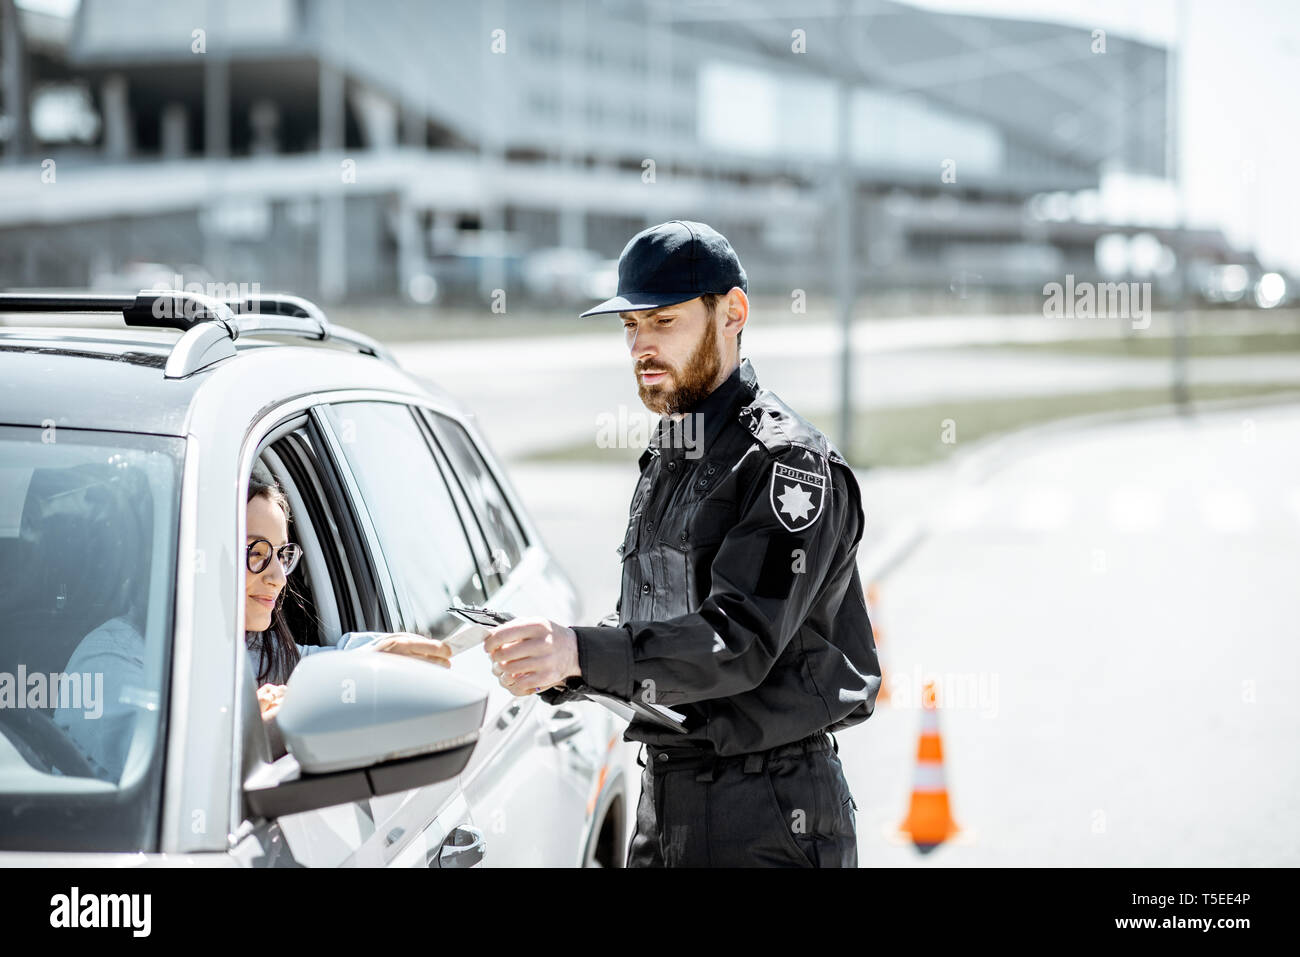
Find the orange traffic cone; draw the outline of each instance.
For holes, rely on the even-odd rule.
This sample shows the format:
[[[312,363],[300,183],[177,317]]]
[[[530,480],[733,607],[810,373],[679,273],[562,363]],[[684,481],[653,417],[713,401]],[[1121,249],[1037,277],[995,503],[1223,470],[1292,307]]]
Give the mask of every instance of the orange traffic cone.
[[[899,828],[900,835],[907,836],[920,852],[926,854],[961,830],[952,819],[944,778],[942,746],[939,731],[935,687],[934,682],[926,682],[922,697],[922,718],[913,791],[907,816]]]
[[[883,635],[883,630],[880,626],[877,613],[878,605],[878,589],[876,583],[872,582],[865,587],[865,595],[871,629],[876,649],[881,672],[881,682],[876,699],[876,705],[888,703],[890,698],[888,681],[880,651]]]

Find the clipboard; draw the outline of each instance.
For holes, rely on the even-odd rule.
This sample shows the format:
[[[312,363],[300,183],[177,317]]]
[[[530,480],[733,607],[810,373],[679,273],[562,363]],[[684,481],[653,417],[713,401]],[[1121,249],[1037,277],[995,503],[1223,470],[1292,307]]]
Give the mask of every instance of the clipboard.
[[[614,695],[593,691],[581,691],[576,694],[599,704],[628,722],[638,719],[681,734],[685,734],[689,731],[685,726],[685,715],[661,705],[651,704],[635,700],[626,700]]]
[[[592,690],[576,692],[579,696],[599,704],[629,722],[638,719],[681,734],[689,733],[685,723],[685,715],[661,705],[653,704],[634,699],[628,700],[614,695]],[[451,606],[446,610],[469,624],[478,626],[485,631],[477,639],[480,643],[486,635],[486,630],[514,619],[512,614],[487,608],[470,606]],[[457,648],[458,641],[453,641],[453,654],[472,646],[473,642],[466,643],[463,648]],[[452,639],[462,639],[463,627],[453,634]]]

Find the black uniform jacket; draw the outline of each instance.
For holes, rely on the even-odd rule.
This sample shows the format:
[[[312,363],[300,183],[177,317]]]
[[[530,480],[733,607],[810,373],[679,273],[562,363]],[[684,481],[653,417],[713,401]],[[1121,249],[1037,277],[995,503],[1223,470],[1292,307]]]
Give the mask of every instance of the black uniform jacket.
[[[634,718],[623,739],[667,746],[695,745],[723,756],[762,750],[801,739],[819,730],[839,730],[865,721],[873,711],[881,674],[855,557],[865,522],[855,475],[828,439],[769,390],[761,390],[747,358],[724,383],[681,419],[664,418],[640,461],[641,473],[620,552],[623,570],[616,625],[576,626],[581,677],[540,695],[552,705],[573,698],[587,688],[664,705],[687,715],[687,736]]]

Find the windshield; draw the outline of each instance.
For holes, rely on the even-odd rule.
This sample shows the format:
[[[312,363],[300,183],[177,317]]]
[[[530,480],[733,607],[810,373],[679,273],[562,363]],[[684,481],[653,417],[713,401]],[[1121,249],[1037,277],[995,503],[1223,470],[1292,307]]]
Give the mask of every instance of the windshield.
[[[0,848],[10,850],[151,850],[157,841],[166,681],[171,632],[179,479],[184,443],[182,439],[79,430],[50,425],[44,428],[0,427]]]

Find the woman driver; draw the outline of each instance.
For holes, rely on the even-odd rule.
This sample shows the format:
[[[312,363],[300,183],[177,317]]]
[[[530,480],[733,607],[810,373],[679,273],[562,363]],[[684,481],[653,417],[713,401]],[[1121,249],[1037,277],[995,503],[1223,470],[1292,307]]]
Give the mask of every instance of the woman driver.
[[[246,522],[246,645],[258,685],[259,706],[265,719],[273,718],[283,696],[285,682],[300,658],[314,653],[345,650],[371,645],[377,650],[406,655],[450,667],[451,647],[441,641],[410,633],[351,632],[343,635],[337,646],[299,645],[293,639],[282,612],[282,600],[287,590],[287,577],[301,557],[302,547],[287,541],[289,506],[282,490],[261,465],[255,466],[248,487]]]
[[[259,705],[276,749],[274,722],[270,721],[277,710],[290,672],[303,655],[371,645],[378,650],[411,656],[449,667],[450,649],[444,642],[409,633],[348,633],[337,647],[295,645],[280,610],[287,574],[298,561],[302,548],[287,542],[288,505],[281,489],[264,469],[256,466],[248,489],[246,521],[249,534],[246,549],[246,641],[251,669],[257,677]],[[144,688],[145,643],[138,610],[106,620],[82,639],[64,669],[69,673],[95,673],[103,675],[102,713],[91,716],[82,708],[57,708],[52,720],[75,741],[98,777],[115,783],[121,776],[141,708],[129,690]]]

